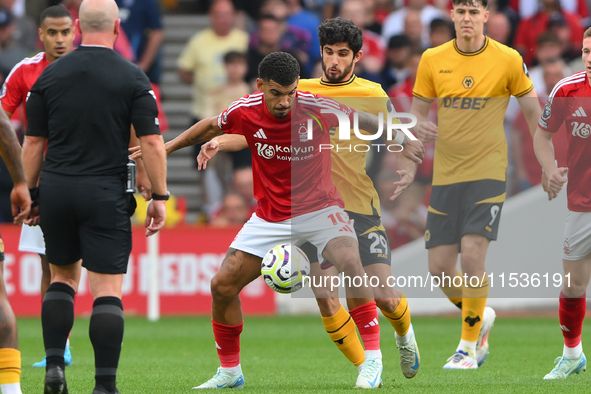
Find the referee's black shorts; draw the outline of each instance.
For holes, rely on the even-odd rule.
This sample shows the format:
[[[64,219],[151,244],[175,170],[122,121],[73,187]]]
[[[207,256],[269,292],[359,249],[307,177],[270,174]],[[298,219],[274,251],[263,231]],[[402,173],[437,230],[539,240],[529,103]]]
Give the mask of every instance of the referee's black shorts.
[[[121,175],[81,177],[42,172],[40,184],[40,219],[46,245],[46,254],[50,263],[59,266],[70,265],[82,258],[84,267],[93,272],[108,274],[117,274],[126,273],[128,261],[132,246],[132,239],[130,215],[135,208],[135,201],[132,194],[125,193],[125,177]]]

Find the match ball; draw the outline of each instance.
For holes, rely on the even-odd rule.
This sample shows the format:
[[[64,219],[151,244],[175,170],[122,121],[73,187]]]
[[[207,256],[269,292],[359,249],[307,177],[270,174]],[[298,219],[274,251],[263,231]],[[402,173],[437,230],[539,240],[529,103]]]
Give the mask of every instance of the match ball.
[[[261,274],[266,284],[274,291],[284,294],[292,293],[301,289],[308,281],[310,273],[310,263],[308,258],[302,250],[294,245],[286,244],[276,246],[267,252],[262,261]]]

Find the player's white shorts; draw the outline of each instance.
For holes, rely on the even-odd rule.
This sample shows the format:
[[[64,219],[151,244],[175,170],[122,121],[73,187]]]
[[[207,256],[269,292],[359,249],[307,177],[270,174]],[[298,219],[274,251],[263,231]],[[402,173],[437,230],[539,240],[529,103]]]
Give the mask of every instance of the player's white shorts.
[[[30,252],[45,255],[45,244],[42,231],[40,226],[35,226],[21,225],[21,234],[19,243],[18,250],[24,252]]]
[[[242,228],[230,246],[232,248],[252,254],[262,258],[272,248],[281,244],[294,244],[298,246],[306,242],[310,242],[317,247],[319,261],[323,261],[322,253],[328,242],[335,238],[345,236],[357,239],[352,222],[345,211],[336,205],[323,209],[279,222],[268,222],[258,217],[255,213]]]
[[[569,210],[567,214],[564,235],[563,249],[562,256],[564,260],[572,261],[576,261],[580,260],[591,253],[591,212],[574,212]]]

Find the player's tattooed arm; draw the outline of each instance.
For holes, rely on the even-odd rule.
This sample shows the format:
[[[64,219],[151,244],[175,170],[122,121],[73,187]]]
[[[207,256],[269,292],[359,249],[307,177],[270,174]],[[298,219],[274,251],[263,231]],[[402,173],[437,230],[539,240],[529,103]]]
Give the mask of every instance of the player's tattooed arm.
[[[4,161],[8,169],[14,183],[26,183],[26,180],[21,158],[21,148],[16,136],[16,134],[12,128],[8,117],[3,114],[0,117],[0,154]]]
[[[22,151],[15,133],[10,124],[8,117],[4,114],[0,114],[0,154],[5,163],[13,181],[14,185],[10,196],[11,202],[12,213],[14,217],[14,223],[20,225],[29,215],[31,208],[31,200],[28,187],[21,155]]]

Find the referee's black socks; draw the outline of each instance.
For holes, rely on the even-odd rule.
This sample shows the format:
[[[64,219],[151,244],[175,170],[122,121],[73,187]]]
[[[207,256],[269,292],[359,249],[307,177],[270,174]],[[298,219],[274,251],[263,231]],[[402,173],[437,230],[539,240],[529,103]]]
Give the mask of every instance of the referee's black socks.
[[[93,310],[90,321],[89,331],[90,339],[94,349],[95,357],[95,376],[96,384],[102,386],[110,392],[114,391],[116,384],[116,378],[118,363],[120,355],[124,329],[123,305],[119,298],[110,296],[96,298],[93,305]]]
[[[74,302],[75,290],[67,284],[58,282],[53,282],[48,288],[42,303],[42,320],[43,334],[46,356],[46,370],[58,364],[62,369],[65,368],[64,359],[64,353],[67,339],[73,325],[74,319]]]

